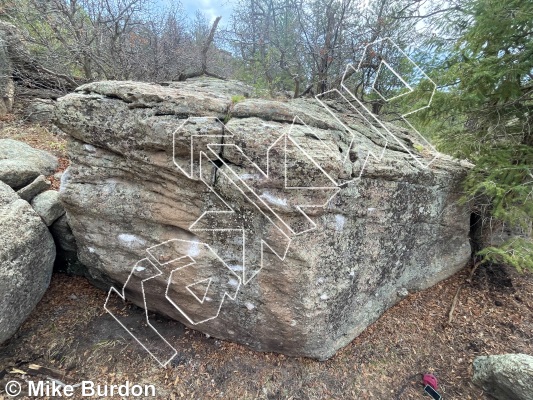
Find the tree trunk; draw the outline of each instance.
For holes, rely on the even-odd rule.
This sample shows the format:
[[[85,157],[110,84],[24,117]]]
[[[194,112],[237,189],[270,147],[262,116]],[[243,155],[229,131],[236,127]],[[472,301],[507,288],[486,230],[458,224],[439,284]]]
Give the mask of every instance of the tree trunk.
[[[11,63],[8,54],[7,46],[5,40],[2,29],[0,32],[0,117],[11,112],[13,104],[14,88],[14,83],[12,78],[13,74]]]

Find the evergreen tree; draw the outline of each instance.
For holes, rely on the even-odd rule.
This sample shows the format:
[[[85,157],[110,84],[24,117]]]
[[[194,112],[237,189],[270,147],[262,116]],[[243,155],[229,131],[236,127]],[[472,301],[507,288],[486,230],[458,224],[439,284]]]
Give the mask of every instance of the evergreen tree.
[[[445,59],[434,75],[440,77],[440,86],[446,88],[435,96],[433,107],[422,115],[422,120],[432,132],[440,149],[462,158],[469,158],[475,165],[468,178],[466,184],[469,196],[487,200],[484,212],[489,212],[492,218],[527,232],[531,230],[533,218],[533,3],[529,0],[470,0],[461,10],[462,33],[451,54],[436,56]],[[530,239],[511,239],[502,246],[483,249],[478,253],[484,260],[512,265],[520,269],[533,269],[533,244]]]

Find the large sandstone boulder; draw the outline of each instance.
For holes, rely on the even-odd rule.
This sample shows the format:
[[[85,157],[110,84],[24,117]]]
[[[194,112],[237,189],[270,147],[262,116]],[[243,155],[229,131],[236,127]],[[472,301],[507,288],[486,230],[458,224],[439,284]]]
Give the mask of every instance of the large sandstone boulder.
[[[458,203],[467,166],[423,148],[401,128],[373,123],[338,99],[325,102],[334,115],[315,100],[276,101],[247,99],[236,104],[231,99],[248,91],[242,84],[202,79],[163,85],[127,82],[104,82],[88,84],[57,101],[57,125],[71,136],[69,147],[72,164],[63,176],[60,194],[77,243],[80,260],[87,265],[93,278],[114,286],[119,294],[139,305],[178,320],[213,336],[242,343],[255,349],[325,359],[352,340],[406,292],[428,288],[462,268],[470,257],[468,207]]]
[[[498,355],[477,357],[474,361],[474,372],[473,381],[490,395],[499,400],[529,400],[533,399],[533,356],[522,354],[507,354],[503,355]]]
[[[55,248],[53,239],[47,228],[40,218],[26,201],[19,198],[17,194],[7,185],[0,181],[0,328],[0,344],[10,338],[29,315],[41,298],[48,287],[51,278],[55,256]]]

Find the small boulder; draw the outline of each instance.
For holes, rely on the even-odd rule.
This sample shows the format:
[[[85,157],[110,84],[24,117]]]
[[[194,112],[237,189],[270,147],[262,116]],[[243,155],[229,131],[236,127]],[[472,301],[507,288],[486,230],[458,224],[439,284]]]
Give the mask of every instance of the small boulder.
[[[37,196],[32,200],[31,204],[34,209],[37,213],[43,220],[46,226],[50,226],[60,217],[65,214],[64,208],[59,198],[59,193],[55,191],[50,190],[42,193]]]
[[[39,175],[33,182],[21,189],[17,191],[17,193],[21,199],[25,200],[30,203],[34,197],[45,191],[50,189],[51,183],[47,181],[44,175]]]
[[[52,273],[55,256],[55,246],[51,235],[43,222],[27,202],[19,198],[13,190],[4,183],[0,182],[0,245],[0,344],[9,339],[30,314],[42,297],[49,285]]]
[[[40,175],[50,175],[57,169],[58,161],[56,157],[42,150],[35,149],[24,143],[10,139],[0,139],[0,180],[16,190],[20,189],[29,184]]]
[[[533,357],[525,354],[507,354],[503,355],[498,355],[477,357],[473,362],[474,369],[473,382],[489,394],[497,399],[504,400],[529,400],[533,399],[533,387],[531,384],[533,381]]]

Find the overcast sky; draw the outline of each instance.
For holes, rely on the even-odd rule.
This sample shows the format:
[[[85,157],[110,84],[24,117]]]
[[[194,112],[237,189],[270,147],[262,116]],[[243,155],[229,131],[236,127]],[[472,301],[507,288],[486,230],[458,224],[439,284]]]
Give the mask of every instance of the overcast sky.
[[[189,16],[194,16],[196,10],[202,11],[211,23],[217,16],[222,16],[221,25],[225,25],[229,23],[232,8],[231,6],[232,0],[180,0],[186,12]],[[160,0],[162,4],[171,4],[173,0]]]

